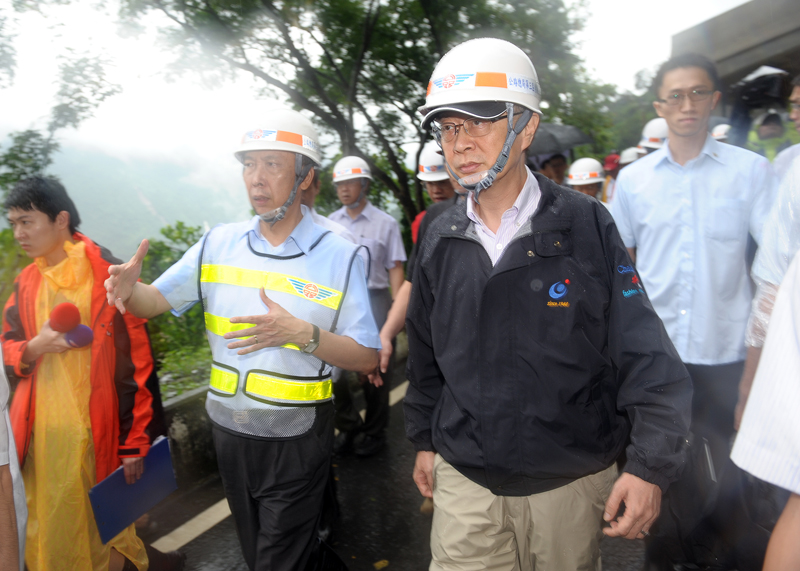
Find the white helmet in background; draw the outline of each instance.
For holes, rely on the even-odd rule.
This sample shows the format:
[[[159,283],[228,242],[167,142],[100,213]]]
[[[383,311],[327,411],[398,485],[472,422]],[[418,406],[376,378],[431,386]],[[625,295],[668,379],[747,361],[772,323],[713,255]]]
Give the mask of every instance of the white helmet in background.
[[[428,85],[425,104],[418,109],[423,116],[422,127],[426,128],[436,116],[444,112],[460,113],[483,119],[496,119],[507,113],[507,133],[504,147],[491,169],[462,178],[453,177],[462,188],[472,192],[477,203],[479,193],[489,187],[505,166],[511,146],[518,135],[528,123],[533,113],[540,113],[541,92],[536,71],[530,59],[521,49],[507,41],[493,38],[482,38],[466,41],[456,46],[444,55],[435,67]],[[523,107],[523,112],[515,114],[513,108],[515,104]],[[437,142],[441,144],[441,134],[433,128]]]
[[[435,141],[429,141],[423,148],[419,159],[418,172],[416,176],[420,180],[430,182],[440,181],[450,179],[445,167],[444,158],[438,146]]]
[[[335,165],[333,171],[333,182],[335,183],[353,179],[362,178],[372,181],[373,179],[370,168],[365,160],[356,156],[346,156],[339,160]]]
[[[601,163],[595,159],[591,158],[581,158],[572,163],[569,169],[568,180],[570,186],[578,186],[596,183],[600,183],[604,181],[605,173]]]
[[[731,129],[731,125],[727,124],[720,124],[713,128],[712,133],[711,132],[713,138],[719,141],[727,141],[729,133]]]
[[[658,149],[662,147],[668,135],[668,128],[666,120],[662,116],[649,121],[643,128],[641,140],[639,146],[643,148]]]
[[[288,209],[295,200],[300,183],[304,180],[313,166],[321,166],[321,160],[317,134],[311,121],[295,110],[279,108],[266,112],[253,129],[245,132],[234,155],[243,164],[245,154],[250,151],[276,150],[295,153],[295,181],[291,193],[283,205],[270,212],[260,215],[261,219],[272,225],[283,219]],[[309,159],[304,166],[303,156]]]
[[[369,181],[373,180],[369,166],[365,160],[356,156],[346,156],[339,160],[335,165],[333,171],[333,181],[335,186],[338,183],[350,180],[360,179],[361,183],[361,189],[358,198],[352,203],[345,206],[349,209],[354,209],[358,208],[365,197],[369,186]]]
[[[637,147],[630,147],[623,150],[620,154],[619,166],[623,166],[629,164],[633,162],[639,158],[639,153]]]

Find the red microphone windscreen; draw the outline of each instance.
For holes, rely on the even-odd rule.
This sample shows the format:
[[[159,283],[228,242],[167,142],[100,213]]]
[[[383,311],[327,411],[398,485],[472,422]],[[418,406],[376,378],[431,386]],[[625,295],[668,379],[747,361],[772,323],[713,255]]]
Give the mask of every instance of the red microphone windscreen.
[[[87,325],[79,324],[78,326],[66,333],[65,338],[68,344],[75,348],[83,347],[91,343],[93,339],[93,331]]]
[[[67,333],[79,325],[81,320],[79,311],[76,305],[68,302],[64,302],[54,307],[50,315],[50,325],[53,330],[63,333]]]

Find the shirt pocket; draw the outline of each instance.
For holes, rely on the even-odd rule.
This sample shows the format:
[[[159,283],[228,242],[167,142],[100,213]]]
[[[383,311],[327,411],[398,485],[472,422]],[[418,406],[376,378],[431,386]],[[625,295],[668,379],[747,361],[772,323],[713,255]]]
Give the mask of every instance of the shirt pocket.
[[[709,211],[705,217],[706,235],[712,239],[727,241],[736,240],[744,240],[747,232],[747,211],[745,202],[736,199],[712,198],[709,204]]]

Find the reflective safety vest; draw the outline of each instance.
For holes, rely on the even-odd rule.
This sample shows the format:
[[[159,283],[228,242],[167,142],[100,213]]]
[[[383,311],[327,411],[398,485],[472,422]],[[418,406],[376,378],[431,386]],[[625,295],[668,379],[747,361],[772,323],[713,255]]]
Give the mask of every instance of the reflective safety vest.
[[[322,330],[334,331],[347,288],[351,267],[357,255],[357,247],[335,237],[327,231],[321,234],[307,255],[302,253],[286,256],[267,255],[256,251],[250,242],[252,235],[236,236],[237,224],[216,227],[207,234],[201,248],[199,264],[198,293],[203,303],[207,334],[212,353],[212,364],[207,409],[212,420],[234,431],[266,437],[287,437],[299,435],[311,428],[315,416],[314,405],[332,400],[331,366],[311,354],[305,354],[294,344],[262,349],[246,355],[237,355],[238,349],[226,348],[233,340],[223,338],[224,333],[240,331],[253,326],[248,323],[231,323],[229,318],[262,315],[269,312],[259,296],[259,289],[293,315],[316,325]]]

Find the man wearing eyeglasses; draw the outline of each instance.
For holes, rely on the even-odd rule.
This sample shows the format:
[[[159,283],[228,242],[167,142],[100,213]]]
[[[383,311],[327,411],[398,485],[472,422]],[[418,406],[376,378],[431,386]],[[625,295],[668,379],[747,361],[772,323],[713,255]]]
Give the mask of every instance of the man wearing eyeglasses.
[[[708,133],[709,117],[720,100],[719,81],[714,63],[702,56],[687,53],[663,63],[654,80],[655,111],[668,122],[668,137],[665,146],[621,171],[611,211],[654,307],[691,376],[694,388],[692,430],[698,439],[707,439],[716,473],[720,473],[728,458],[728,444],[733,431],[733,417],[745,356],[745,332],[752,296],[746,260],[748,233],[760,244],[763,227],[776,193],[775,178],[768,160],[752,152],[718,142]]]
[[[660,499],[683,462],[679,446],[687,431],[691,391],[685,370],[647,298],[608,211],[600,202],[558,185],[525,166],[525,149],[531,144],[539,124],[541,93],[534,65],[522,50],[504,40],[481,38],[456,46],[436,64],[423,108],[423,127],[431,125],[451,176],[470,195],[435,219],[420,242],[406,324],[409,340],[408,389],[404,402],[406,431],[417,452],[413,477],[423,497],[433,497],[434,508],[431,536],[432,571],[471,569],[556,571],[600,568],[599,544],[605,519],[607,535],[633,539],[646,536],[659,511]],[[628,460],[623,473],[618,474],[615,460],[625,451]]]

